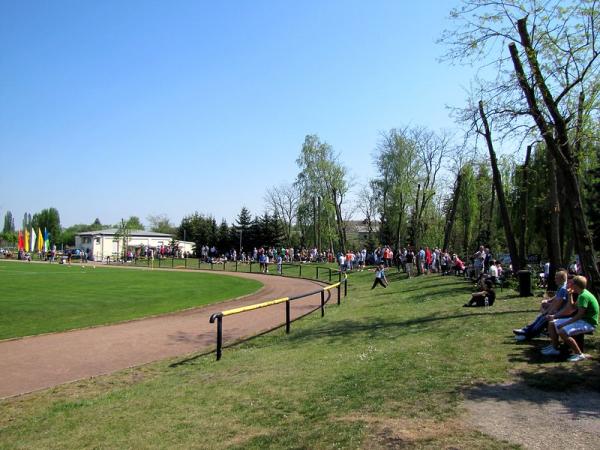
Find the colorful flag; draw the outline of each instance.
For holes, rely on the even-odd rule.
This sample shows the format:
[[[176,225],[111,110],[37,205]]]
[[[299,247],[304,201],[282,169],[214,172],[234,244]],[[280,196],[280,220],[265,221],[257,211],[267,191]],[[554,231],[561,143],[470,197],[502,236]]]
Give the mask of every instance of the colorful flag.
[[[44,247],[44,243],[42,233],[40,228],[38,227],[37,247],[38,252],[40,252],[41,253]]]
[[[48,233],[46,228],[45,226],[44,233],[44,251],[47,253],[49,250],[49,240]]]
[[[33,252],[35,251],[36,247],[36,234],[34,229],[32,226],[31,233],[31,242],[30,251]]]
[[[29,250],[30,238],[28,229],[26,227],[25,231],[25,235],[24,237],[25,243],[24,248],[25,252],[29,252]]]
[[[18,233],[18,250],[24,250],[24,239],[22,230],[19,230]]]

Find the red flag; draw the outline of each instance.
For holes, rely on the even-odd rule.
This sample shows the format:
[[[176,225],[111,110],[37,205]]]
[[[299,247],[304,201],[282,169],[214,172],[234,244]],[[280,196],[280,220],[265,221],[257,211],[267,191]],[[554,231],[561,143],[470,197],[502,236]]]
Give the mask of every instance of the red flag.
[[[18,236],[18,248],[19,250],[23,250],[24,248],[24,244],[22,231],[20,230],[19,229]]]

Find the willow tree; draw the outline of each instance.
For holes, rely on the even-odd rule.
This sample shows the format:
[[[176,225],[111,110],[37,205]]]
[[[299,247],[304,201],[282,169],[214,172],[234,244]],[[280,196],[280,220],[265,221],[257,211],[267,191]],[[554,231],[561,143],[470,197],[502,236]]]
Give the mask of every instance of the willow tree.
[[[309,205],[313,205],[313,221],[316,226],[323,227],[326,232],[335,234],[337,245],[337,249],[346,253],[346,227],[343,212],[343,205],[348,189],[348,184],[346,180],[346,169],[339,161],[331,146],[325,142],[321,142],[317,135],[307,135],[304,142],[299,156],[296,161],[299,169],[295,185],[300,191],[300,209],[310,211]],[[318,245],[319,239],[316,235],[314,244]],[[330,240],[329,247],[335,247]]]

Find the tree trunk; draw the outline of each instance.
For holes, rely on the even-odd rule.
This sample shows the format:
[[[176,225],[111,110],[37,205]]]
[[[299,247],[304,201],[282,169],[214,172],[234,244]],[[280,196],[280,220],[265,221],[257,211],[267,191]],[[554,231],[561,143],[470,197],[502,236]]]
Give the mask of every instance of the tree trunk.
[[[522,184],[520,190],[520,194],[521,226],[519,236],[519,255],[520,261],[526,261],[527,250],[526,245],[528,217],[528,189],[529,169],[529,165],[532,147],[530,144],[527,148],[525,161],[523,167],[523,175]]]
[[[512,265],[513,271],[517,271],[524,265],[518,253],[514,234],[507,207],[502,183],[501,174],[498,168],[497,160],[491,136],[491,132],[489,126],[483,107],[483,101],[479,100],[479,111],[484,127],[484,135],[487,145],[489,153],[493,176],[493,180],[497,196],[502,221]]]
[[[417,274],[421,276],[421,267],[419,255],[419,218],[418,220],[419,214],[419,201],[421,188],[421,184],[417,184],[417,191],[415,207],[413,221],[413,236],[415,252],[415,256],[417,268]]]
[[[316,246],[319,253],[322,249],[321,234],[321,199],[320,195],[317,199],[317,210],[316,231],[316,241],[317,245]]]
[[[567,122],[563,116],[546,83],[538,63],[536,50],[533,48],[526,23],[526,18],[517,21],[517,26],[521,40],[535,83],[541,94],[543,102],[553,122],[551,127],[547,122],[538,105],[534,90],[529,83],[522,66],[518,52],[514,43],[509,44],[510,53],[520,86],[526,98],[532,115],[546,143],[548,150],[552,152],[564,180],[564,188],[569,200],[568,205],[571,214],[576,252],[579,256],[583,271],[588,280],[588,286],[597,297],[600,290],[600,273],[596,261],[592,237],[587,225],[576,168],[577,158],[571,148],[567,126]]]
[[[444,232],[444,240],[442,250],[447,251],[452,231],[454,225],[458,202],[462,186],[462,171],[459,171],[456,179],[455,184],[452,202],[451,208],[448,215]]]
[[[342,215],[340,202],[338,202],[338,191],[334,188],[331,192],[332,198],[334,205],[336,217],[336,227],[341,251],[345,254],[346,252],[346,243],[345,228],[343,224],[343,219]]]
[[[317,246],[317,209],[316,198],[317,197],[313,196],[313,224],[314,244],[316,248]]]
[[[490,205],[489,220],[488,225],[489,235],[488,237],[490,246],[492,246],[493,238],[493,233],[492,233],[494,222],[493,223],[495,204],[495,190],[492,182],[491,191],[491,200]]]
[[[561,264],[562,259],[560,241],[560,215],[561,209],[558,194],[558,189],[556,171],[556,163],[552,153],[548,151],[547,156],[549,183],[549,203],[548,208],[550,216],[549,218],[550,226],[548,234],[548,253],[550,265],[550,271],[548,280],[548,290],[556,291],[557,287],[554,278],[556,271]]]

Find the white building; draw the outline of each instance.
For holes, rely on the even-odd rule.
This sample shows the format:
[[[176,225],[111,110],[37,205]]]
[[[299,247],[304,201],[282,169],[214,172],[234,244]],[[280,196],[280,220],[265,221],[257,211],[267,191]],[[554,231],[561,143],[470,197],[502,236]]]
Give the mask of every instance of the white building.
[[[123,254],[123,239],[117,238],[118,228],[78,233],[75,237],[75,247],[84,251],[90,255],[96,260],[102,260],[110,256],[112,259]],[[169,247],[174,237],[169,234],[140,230],[130,230],[127,243],[127,248],[135,253],[136,250],[149,248],[153,250],[154,254],[162,247]],[[187,241],[177,241],[179,251],[191,254],[193,250],[194,243]]]

